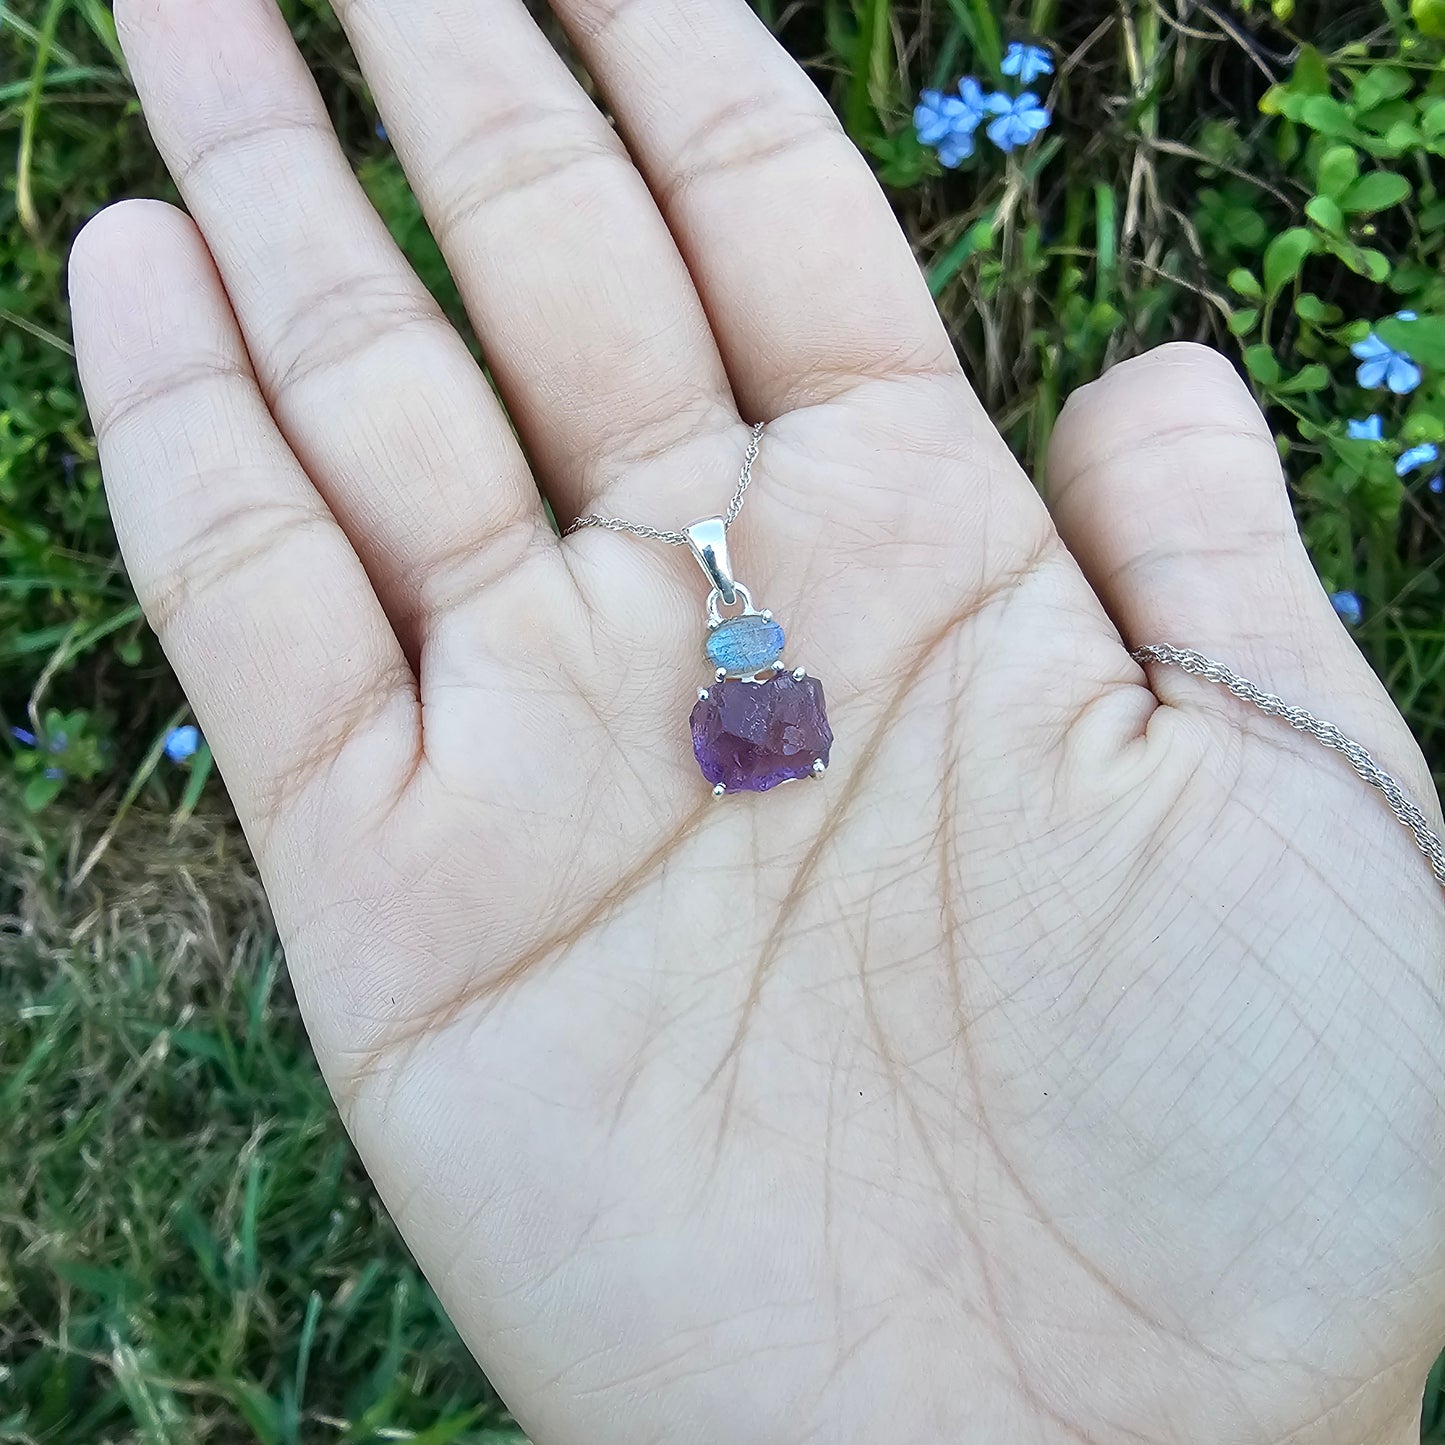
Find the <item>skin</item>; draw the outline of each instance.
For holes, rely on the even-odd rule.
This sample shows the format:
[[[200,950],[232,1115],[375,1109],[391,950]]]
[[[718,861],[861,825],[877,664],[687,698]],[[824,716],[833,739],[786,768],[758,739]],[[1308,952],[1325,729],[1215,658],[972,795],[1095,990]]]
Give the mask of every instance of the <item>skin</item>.
[[[1059,424],[1042,502],[976,402],[883,197],[815,91],[738,0],[559,0],[556,7],[618,123],[612,130],[515,0],[348,0],[338,7],[397,150],[451,261],[509,415],[400,257],[348,171],[313,86],[270,0],[118,0],[116,15],[147,115],[191,213],[134,201],[101,214],[77,241],[72,271],[76,337],[119,533],[135,585],[215,749],[269,890],[318,1058],[374,1181],[476,1355],[538,1445],[746,1442],[1391,1442],[1417,1438],[1420,1385],[1442,1334],[1442,897],[1404,831],[1342,761],[1204,683],[1129,659],[1145,641],[1196,646],[1362,738],[1439,820],[1428,770],[1395,709],[1331,611],[1298,540],[1268,429],[1228,364],[1189,345],[1126,362],[1072,399]],[[826,780],[714,802],[690,758],[686,722],[702,668],[703,581],[686,553],[599,531],[556,540],[536,488],[564,521],[592,507],[672,528],[725,506],[753,419],[770,425],[733,548],[739,574],[789,628],[789,661],[824,679],[838,741]]]

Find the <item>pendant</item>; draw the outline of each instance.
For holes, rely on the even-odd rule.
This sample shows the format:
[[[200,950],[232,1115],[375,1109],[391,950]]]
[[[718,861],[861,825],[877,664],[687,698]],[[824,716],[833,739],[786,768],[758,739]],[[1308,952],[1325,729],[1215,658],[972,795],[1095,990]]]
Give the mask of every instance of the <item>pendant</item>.
[[[833,744],[821,683],[802,668],[788,670],[782,661],[786,635],[770,611],[757,611],[749,590],[734,578],[729,561],[726,520],[716,517],[697,522],[685,530],[691,549],[713,588],[707,600],[708,632],[704,650],[714,670],[711,686],[701,689],[690,719],[693,747],[700,769],[717,796],[742,791],[763,792],[791,780],[824,776]],[[725,607],[742,609],[724,617]]]

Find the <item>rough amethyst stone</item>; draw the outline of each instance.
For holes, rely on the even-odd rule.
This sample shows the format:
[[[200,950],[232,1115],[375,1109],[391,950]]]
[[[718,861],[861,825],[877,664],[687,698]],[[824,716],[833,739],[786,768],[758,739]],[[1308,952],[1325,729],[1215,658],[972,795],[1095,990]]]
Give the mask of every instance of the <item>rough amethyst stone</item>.
[[[705,779],[730,791],[765,791],[785,782],[813,775],[815,761],[829,762],[833,735],[828,723],[822,685],[814,678],[781,673],[758,683],[729,678],[713,684],[692,710],[691,727],[695,754]]]

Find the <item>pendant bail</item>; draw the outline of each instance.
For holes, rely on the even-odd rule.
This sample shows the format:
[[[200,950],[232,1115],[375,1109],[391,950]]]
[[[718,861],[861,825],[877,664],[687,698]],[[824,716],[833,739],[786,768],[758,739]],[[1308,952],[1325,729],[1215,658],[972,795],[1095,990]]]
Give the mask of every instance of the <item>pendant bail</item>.
[[[731,606],[737,599],[737,584],[731,569],[727,538],[727,525],[723,517],[712,517],[695,522],[686,528],[686,534],[691,551],[724,605]]]

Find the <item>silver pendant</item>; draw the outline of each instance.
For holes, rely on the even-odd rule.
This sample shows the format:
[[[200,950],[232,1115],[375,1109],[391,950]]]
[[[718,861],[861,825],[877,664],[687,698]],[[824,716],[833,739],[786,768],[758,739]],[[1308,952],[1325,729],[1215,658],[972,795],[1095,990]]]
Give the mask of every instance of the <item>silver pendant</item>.
[[[765,792],[783,783],[826,773],[833,742],[822,686],[801,667],[789,671],[782,660],[786,635],[771,611],[756,609],[751,592],[732,574],[725,518],[712,516],[686,528],[689,547],[712,587],[707,600],[708,633],[704,650],[714,669],[712,685],[700,689],[690,722],[697,763],[716,795],[743,791]],[[725,616],[725,609],[741,609]]]

